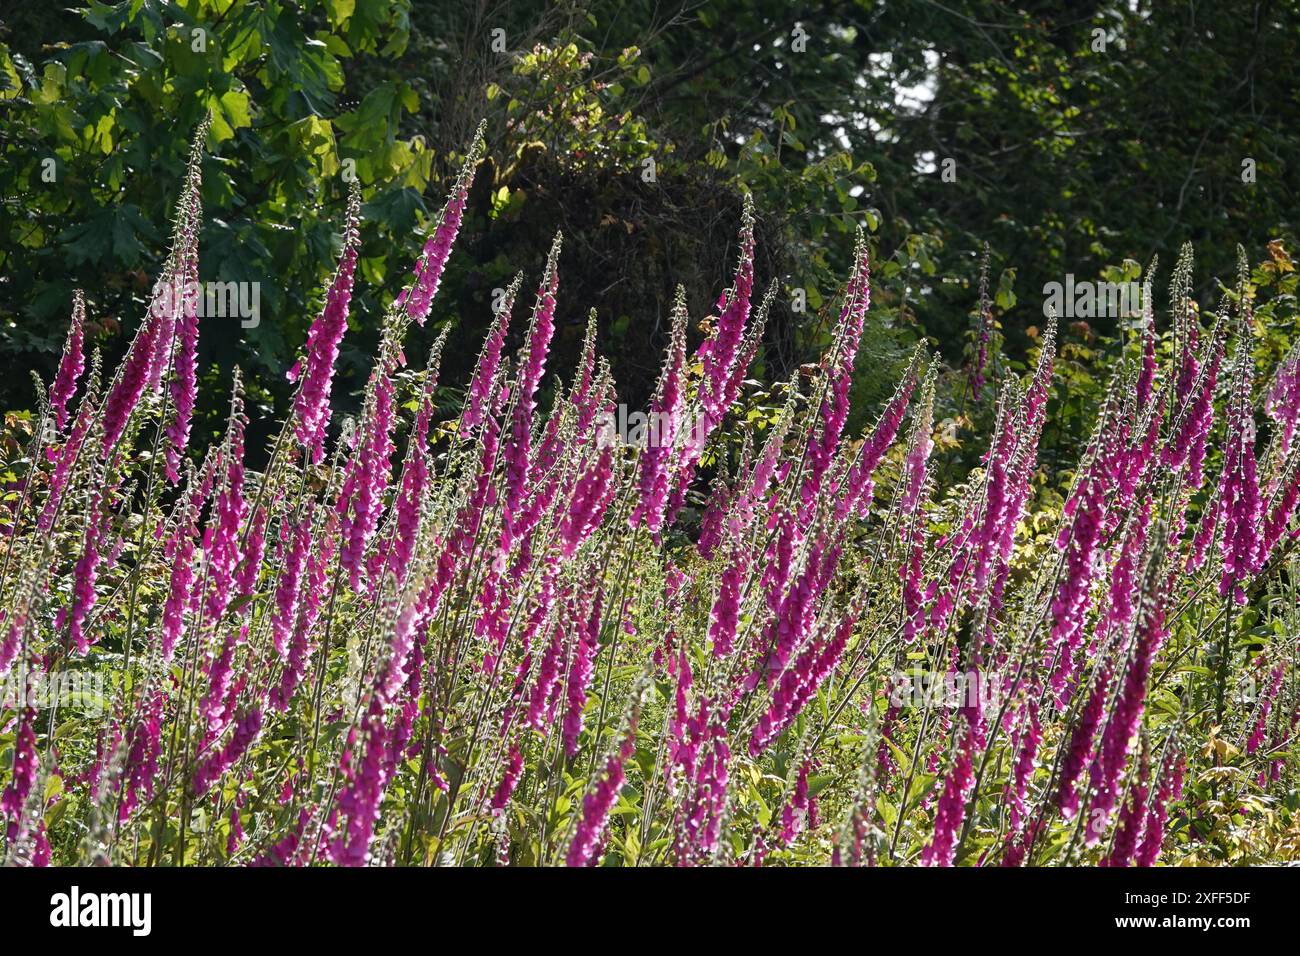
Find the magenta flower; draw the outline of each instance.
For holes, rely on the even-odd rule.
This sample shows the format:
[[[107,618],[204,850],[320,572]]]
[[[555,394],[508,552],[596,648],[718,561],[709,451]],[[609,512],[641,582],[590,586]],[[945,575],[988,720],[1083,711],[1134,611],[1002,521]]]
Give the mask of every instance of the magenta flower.
[[[1264,403],[1264,409],[1269,418],[1275,422],[1279,430],[1279,456],[1284,459],[1289,455],[1300,415],[1300,346],[1297,346],[1279,367]]]
[[[200,761],[191,783],[191,790],[196,798],[202,798],[225,772],[241,758],[260,734],[264,715],[260,707],[255,706],[242,715],[236,723],[228,741]]]
[[[522,754],[517,745],[513,745],[510,749],[507,759],[507,763],[502,778],[494,792],[489,805],[494,814],[498,814],[505,809],[521,776],[523,768]]]
[[[247,507],[243,494],[244,476],[244,432],[245,424],[241,386],[237,375],[225,441],[221,454],[221,466],[224,471],[224,480],[216,498],[213,516],[203,534],[203,550],[206,557],[209,588],[204,609],[204,620],[215,627],[232,598],[236,567],[240,559],[240,533]]]
[[[359,196],[355,191],[350,198],[343,236],[343,249],[333,278],[326,294],[324,307],[309,329],[305,353],[287,373],[288,380],[299,385],[294,397],[294,434],[311,464],[319,464],[323,457],[325,435],[330,416],[330,395],[340,343],[347,329],[347,321],[358,253],[360,204]]]
[[[348,574],[351,588],[359,590],[366,550],[378,526],[383,506],[382,496],[390,481],[392,455],[395,449],[392,436],[395,419],[395,387],[382,359],[371,374],[366,405],[354,455],[350,458],[336,505],[337,512],[342,522],[342,543],[340,562]]]
[[[1260,534],[1261,504],[1255,457],[1255,430],[1251,394],[1250,345],[1247,337],[1239,345],[1241,357],[1230,413],[1228,437],[1219,493],[1224,531],[1222,541],[1223,568],[1219,588],[1220,597],[1231,595],[1237,604],[1244,604],[1247,597],[1240,583],[1258,570],[1261,547]]]
[[[481,124],[475,135],[449,197],[438,218],[438,225],[427,241],[415,268],[412,285],[398,297],[397,304],[404,307],[406,315],[422,326],[426,319],[452,247],[460,229],[471,183],[484,151],[483,136],[485,126]]]
[[[952,765],[946,778],[937,806],[934,835],[923,849],[920,857],[922,865],[948,867],[954,865],[957,840],[965,817],[965,806],[974,783],[974,756],[978,748],[976,727],[963,719],[963,727]]]
[[[579,547],[598,527],[616,491],[614,480],[612,447],[606,446],[599,455],[579,477],[560,525],[559,533],[562,544],[562,552],[565,557],[572,557]]]
[[[1136,865],[1146,867],[1153,866],[1158,858],[1162,848],[1165,825],[1168,819],[1168,809],[1170,804],[1182,798],[1182,787],[1185,762],[1181,753],[1170,753],[1165,759],[1159,785],[1149,810],[1142,837],[1135,859]]]
[[[566,704],[562,727],[565,755],[571,758],[577,755],[579,738],[583,729],[583,713],[586,705],[590,683],[594,672],[594,662],[599,649],[599,643],[603,595],[597,590],[593,598],[590,612],[584,621],[580,621],[565,686]]]
[[[175,338],[178,344],[172,362],[170,389],[173,406],[172,417],[166,429],[167,444],[165,450],[164,470],[168,480],[174,483],[180,480],[179,465],[189,443],[192,416],[197,395],[197,348],[199,324],[196,296],[198,287],[198,256],[191,256],[185,264],[184,290],[180,304],[180,314],[176,321]]]
[[[610,812],[613,808],[626,780],[625,764],[635,750],[635,731],[633,725],[624,736],[617,751],[606,760],[603,770],[593,789],[584,796],[579,820],[574,837],[566,856],[566,865],[570,867],[585,867],[593,864],[598,860],[604,841],[605,830]]]
[[[494,316],[493,322],[481,351],[461,416],[461,431],[468,434],[482,424],[495,384],[505,340],[515,300],[522,281],[522,272],[515,276]]]
[[[1016,756],[1008,791],[1010,807],[1008,826],[1014,831],[1022,829],[1027,819],[1027,807],[1026,800],[1028,784],[1037,765],[1038,750],[1042,737],[1042,731],[1039,715],[1039,702],[1031,698],[1025,702],[1020,732],[1013,746]]]
[[[710,611],[709,638],[715,658],[729,657],[733,651],[741,609],[742,586],[748,572],[748,563],[739,549],[721,575],[719,591]]]
[[[1134,637],[1133,648],[1114,707],[1103,733],[1095,763],[1093,777],[1096,791],[1090,810],[1085,842],[1090,846],[1098,842],[1109,825],[1111,813],[1119,796],[1121,778],[1144,711],[1151,664],[1165,636],[1163,597],[1155,592],[1154,581],[1149,580],[1143,584],[1143,612]],[[1151,576],[1157,575],[1160,569],[1154,568]]]
[[[55,417],[55,428],[60,431],[64,428],[69,414],[67,406],[76,391],[77,383],[85,368],[84,344],[85,302],[82,290],[78,289],[73,292],[73,308],[70,326],[65,342],[61,360],[50,390],[49,398],[50,408]]]
[[[36,737],[33,729],[34,713],[28,708],[22,708],[13,748],[13,770],[9,784],[0,795],[0,810],[14,821],[22,815],[36,779],[40,761],[36,746]],[[16,824],[11,821],[11,829]]]
[[[804,512],[808,511],[821,488],[821,480],[833,459],[849,413],[849,390],[865,316],[870,304],[869,263],[865,239],[859,231],[854,270],[848,284],[833,343],[821,361],[825,382],[813,425],[809,432],[801,496]]]
[[[754,274],[754,219],[752,198],[746,193],[743,202],[739,262],[732,288],[723,294],[718,301],[719,316],[712,334],[701,345],[696,356],[703,368],[700,396],[705,413],[713,420],[721,420],[729,403],[723,404],[727,384],[734,366],[749,316]]]
[[[649,419],[654,426],[640,455],[638,482],[639,498],[628,520],[632,528],[643,522],[654,535],[662,529],[668,500],[671,463],[681,417],[683,376],[685,357],[685,336],[686,312],[684,290],[679,286],[673,311],[671,339],[667,358],[651,403]]]

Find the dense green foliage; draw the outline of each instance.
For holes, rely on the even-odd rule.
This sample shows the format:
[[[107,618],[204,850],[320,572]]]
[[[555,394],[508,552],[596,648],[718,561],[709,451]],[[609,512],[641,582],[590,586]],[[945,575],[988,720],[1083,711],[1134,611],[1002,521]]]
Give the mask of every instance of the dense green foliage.
[[[724,277],[742,190],[756,196],[761,281],[780,283],[764,357],[778,376],[818,352],[830,334],[822,306],[848,265],[849,235],[858,222],[871,229],[876,266],[871,338],[857,387],[861,402],[882,398],[914,339],[925,331],[953,365],[968,351],[979,245],[991,245],[997,309],[1016,357],[1039,322],[1044,282],[1136,267],[1191,238],[1208,250],[1199,293],[1230,271],[1235,241],[1253,250],[1295,234],[1297,95],[1293,69],[1300,28],[1293,4],[904,2],[709,2],[671,7],[645,2],[453,4],[398,0],[130,0],[66,10],[57,5],[16,5],[0,18],[0,356],[49,373],[75,285],[85,288],[100,343],[115,356],[140,318],[190,131],[205,108],[215,115],[205,176],[204,279],[261,282],[263,323],[206,329],[202,368],[245,367],[257,401],[284,409],[284,372],[312,314],[337,244],[350,159],[366,200],[361,269],[367,282],[341,362],[350,391],[360,389],[383,304],[401,286],[421,229],[479,118],[489,118],[488,162],[471,198],[465,256],[447,276],[434,324],[456,322],[448,359],[462,373],[490,315],[491,297],[521,263],[541,261],[556,226],[571,238],[562,267],[574,298],[561,306],[559,350],[571,362],[589,306],[597,309],[602,344],[633,399],[650,390],[675,285],[684,284],[694,313],[704,315]],[[0,386],[0,406],[30,407],[30,383],[13,375]],[[1103,321],[1066,333],[1081,345],[1116,329]],[[1242,183],[1243,158],[1255,160],[1255,183]],[[943,159],[954,159],[955,183],[943,180]],[[805,290],[807,312],[794,312],[796,289]],[[41,178],[52,158],[56,180]]]

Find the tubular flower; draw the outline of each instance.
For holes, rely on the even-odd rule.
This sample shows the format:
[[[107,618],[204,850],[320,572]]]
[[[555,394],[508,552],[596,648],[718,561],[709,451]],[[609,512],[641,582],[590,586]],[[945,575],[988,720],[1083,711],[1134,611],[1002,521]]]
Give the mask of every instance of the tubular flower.
[[[526,494],[530,471],[531,435],[536,404],[536,393],[544,372],[552,338],[555,330],[554,317],[559,280],[558,263],[562,238],[558,232],[553,241],[539,288],[526,343],[519,364],[510,431],[503,453],[506,475],[503,549],[508,549],[516,531],[513,522]]]
[[[9,784],[0,795],[0,812],[11,817],[11,830],[15,825],[14,821],[21,816],[36,779],[40,762],[33,725],[35,716],[30,708],[23,708],[13,746],[13,770]]]
[[[1022,829],[1026,821],[1026,796],[1028,783],[1037,765],[1038,750],[1042,737],[1038,700],[1026,701],[1022,726],[1016,743],[1013,748],[1017,754],[1008,791],[1008,799],[1010,804],[1009,827],[1013,832]]]
[[[697,356],[703,368],[700,396],[705,413],[713,420],[721,420],[726,411],[723,401],[727,382],[735,362],[749,316],[754,274],[754,216],[752,199],[747,193],[743,199],[742,222],[740,237],[740,258],[732,288],[723,294],[718,301],[719,316],[712,334],[700,347]]]
[[[750,755],[756,758],[786,729],[834,670],[838,664],[856,623],[856,617],[850,615],[839,624],[829,640],[815,642],[801,653],[792,666],[783,672],[773,692],[772,704],[760,718],[751,736],[749,747]]]
[[[1170,804],[1181,799],[1185,762],[1181,753],[1171,753],[1165,759],[1159,785],[1148,812],[1141,840],[1134,862],[1138,866],[1149,867],[1154,865],[1161,852],[1165,825],[1168,819],[1168,809]]]
[[[246,712],[236,723],[230,738],[225,745],[217,749],[199,762],[191,784],[192,791],[196,798],[204,797],[215,782],[244,755],[261,732],[263,717],[261,708],[255,706]]]
[[[598,588],[593,598],[590,612],[578,630],[565,684],[566,704],[562,727],[565,755],[571,758],[578,753],[579,738],[583,729],[583,714],[594,669],[594,662],[599,649],[600,627],[603,597]]]
[[[85,302],[83,292],[79,288],[73,292],[73,311],[59,366],[50,389],[49,398],[50,411],[55,415],[54,425],[57,430],[62,431],[69,417],[68,404],[76,391],[77,383],[85,369],[84,342]]]
[[[825,382],[812,428],[809,429],[805,471],[801,493],[803,509],[808,511],[821,488],[821,480],[832,461],[849,413],[849,389],[865,316],[870,304],[869,264],[865,239],[859,231],[854,271],[849,281],[833,344],[821,361]]]
[[[152,691],[146,695],[136,723],[127,737],[127,754],[123,772],[124,786],[118,814],[119,821],[126,822],[141,796],[147,801],[153,798],[159,758],[161,751],[161,727],[165,705],[165,696],[159,691]]]
[[[334,558],[337,536],[337,515],[331,512],[322,533],[315,539],[315,547],[308,553],[305,585],[300,590],[301,594],[294,627],[279,685],[273,688],[270,695],[270,705],[279,712],[286,710],[303,676],[314,645],[312,639],[313,630],[322,608],[322,596],[325,591],[331,564]],[[310,531],[303,531],[304,536],[310,535]]]
[[[885,454],[896,438],[917,382],[917,369],[922,352],[918,349],[895,393],[886,407],[872,433],[863,443],[846,477],[844,488],[836,502],[835,521],[842,521],[851,513],[865,515],[871,504],[874,489],[873,476]],[[905,464],[907,475],[903,485],[903,508],[908,515],[914,509],[924,482],[925,467],[932,445],[928,433],[909,446],[909,459]]]
[[[325,435],[330,416],[330,395],[340,343],[345,333],[358,253],[360,204],[359,194],[355,189],[350,197],[343,237],[343,249],[333,278],[326,294],[324,307],[309,329],[305,352],[286,375],[290,383],[298,383],[293,409],[295,438],[312,464],[319,464],[323,458]]]
[[[373,696],[360,722],[350,730],[342,758],[342,783],[337,800],[337,815],[346,822],[340,824],[336,819],[328,849],[330,860],[339,865],[357,867],[366,863],[372,838],[389,772],[387,756],[390,733],[383,720],[382,707],[378,699]]]
[[[640,685],[633,690],[633,706],[626,729],[622,735],[617,750],[606,759],[603,770],[593,788],[585,794],[575,833],[566,856],[566,865],[570,867],[586,867],[597,862],[603,846],[608,819],[626,780],[625,765],[635,751],[636,726],[640,710],[640,698],[643,691]]]
[[[1254,723],[1245,748],[1247,754],[1254,754],[1263,744],[1266,732],[1268,718],[1282,682],[1285,672],[1285,663],[1279,663],[1272,670],[1269,681],[1259,702]]]
[[[176,483],[180,478],[179,465],[189,443],[192,416],[197,395],[197,348],[199,329],[197,294],[198,290],[198,263],[196,255],[191,255],[185,265],[185,284],[179,305],[180,313],[176,321],[176,351],[174,355],[170,386],[173,409],[172,417],[166,429],[167,444],[165,450],[164,470],[169,481]]]
[[[244,483],[244,417],[241,387],[237,376],[232,398],[232,404],[222,456],[224,480],[216,499],[214,514],[203,534],[203,549],[207,562],[208,591],[203,618],[211,625],[216,625],[231,600],[235,573],[240,557],[239,533],[248,506],[243,496]]]
[[[810,795],[809,776],[813,761],[809,758],[801,762],[791,798],[782,809],[782,830],[779,838],[782,845],[789,846],[806,827],[815,825],[812,821],[815,815],[815,803]]]
[[[502,352],[515,300],[522,282],[522,272],[514,277],[494,315],[493,322],[481,351],[462,412],[460,422],[461,430],[467,434],[480,426],[483,422],[500,366]]]
[[[1091,690],[1072,733],[1062,764],[1057,799],[1057,804],[1063,817],[1069,821],[1078,811],[1080,800],[1077,784],[1084,770],[1093,761],[1096,735],[1104,715],[1112,674],[1112,666],[1108,658],[1099,663]]]
[[[97,600],[96,584],[102,559],[101,546],[105,532],[104,524],[106,517],[100,492],[95,490],[92,494],[89,505],[82,552],[74,567],[71,602],[68,607],[60,610],[56,618],[56,629],[67,628],[67,641],[80,655],[88,654],[92,642],[84,632],[84,626]]]
[[[732,653],[739,619],[743,583],[748,570],[748,563],[738,550],[722,574],[718,595],[713,604],[710,613],[709,636],[714,656],[718,658],[728,657]]]
[[[336,508],[342,523],[341,565],[348,573],[350,584],[354,590],[359,588],[366,550],[377,528],[383,506],[382,496],[389,482],[392,455],[395,448],[392,438],[395,415],[395,390],[391,377],[381,364],[372,374],[364,422],[355,455],[350,458]]]
[[[169,588],[162,615],[161,649],[164,662],[170,663],[177,643],[184,631],[184,614],[192,608],[194,596],[194,561],[197,509],[192,502],[186,501],[184,505],[186,509],[169,542],[171,561]]]
[[[1120,812],[1118,824],[1111,851],[1100,865],[1108,867],[1124,867],[1129,865],[1138,848],[1138,844],[1147,820],[1147,801],[1149,778],[1149,764],[1144,750],[1137,777],[1132,786],[1128,801]]]
[[[1185,486],[1194,490],[1199,489],[1204,481],[1204,463],[1207,439],[1214,420],[1213,400],[1224,355],[1223,339],[1216,332],[1208,346],[1209,354],[1203,366],[1189,353],[1183,368],[1183,376],[1179,381],[1174,432],[1163,454],[1163,463],[1170,468],[1185,467]]]
[[[311,542],[312,508],[310,502],[304,513],[298,520],[282,525],[281,534],[282,557],[280,574],[277,580],[271,622],[273,648],[281,660],[287,659],[289,642],[299,610],[301,596],[302,574],[306,563]]]
[[[523,755],[516,744],[510,748],[505,769],[502,778],[494,792],[489,805],[494,814],[498,814],[504,810],[508,803],[523,771]]]
[[[1279,368],[1264,402],[1265,413],[1277,424],[1279,437],[1279,456],[1286,459],[1291,450],[1298,420],[1300,416],[1300,346],[1296,346]]]
[[[484,124],[480,124],[448,199],[439,217],[437,226],[425,245],[415,268],[412,285],[398,298],[398,305],[404,307],[406,315],[422,326],[427,318],[432,300],[436,293],[452,247],[460,229],[471,182],[484,152]]]
[[[1261,545],[1259,533],[1261,505],[1254,446],[1255,432],[1251,398],[1250,352],[1247,338],[1239,347],[1243,353],[1235,391],[1229,427],[1229,436],[1220,486],[1220,504],[1224,526],[1222,542],[1223,567],[1219,588],[1220,596],[1226,597],[1231,594],[1237,604],[1245,604],[1246,594],[1240,583],[1258,569]]]
[[[599,526],[617,489],[614,481],[613,448],[606,446],[599,455],[579,477],[562,520],[559,532],[562,543],[562,552],[565,557],[572,557],[579,547]]]
[[[79,409],[65,441],[60,448],[48,450],[55,464],[49,478],[47,498],[37,522],[37,529],[44,534],[50,531],[65,502],[65,495],[75,466],[80,458],[86,439],[94,420],[95,406],[88,396]]]
[[[638,479],[639,499],[627,520],[633,529],[643,522],[652,534],[658,534],[663,525],[669,489],[670,465],[681,417],[683,374],[685,358],[685,339],[686,311],[684,290],[679,286],[673,311],[672,332],[668,355],[650,409],[651,434],[641,452]]]
[[[963,728],[952,766],[946,778],[936,811],[934,836],[921,852],[921,864],[929,866],[948,867],[954,865],[957,839],[965,818],[965,804],[974,785],[974,756],[978,746],[976,725],[963,719]]]
[[[440,336],[431,353],[426,368],[426,378],[402,470],[397,497],[392,510],[393,528],[374,558],[370,573],[372,580],[379,578],[383,565],[399,584],[405,581],[407,569],[412,559],[421,523],[420,509],[429,481],[428,441],[430,426],[435,408],[434,391],[437,383],[441,352],[445,336]]]
[[[1103,733],[1094,769],[1095,795],[1091,805],[1085,841],[1090,846],[1098,842],[1108,826],[1119,795],[1119,784],[1145,708],[1148,680],[1152,662],[1166,634],[1164,596],[1158,593],[1159,560],[1153,555],[1143,587],[1143,610],[1134,637],[1128,664],[1112,713]]]

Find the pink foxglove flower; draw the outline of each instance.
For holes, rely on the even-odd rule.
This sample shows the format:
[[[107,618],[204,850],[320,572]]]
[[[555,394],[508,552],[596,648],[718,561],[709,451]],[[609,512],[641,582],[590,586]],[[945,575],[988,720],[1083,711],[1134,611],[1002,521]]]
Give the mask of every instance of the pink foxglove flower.
[[[855,256],[854,270],[848,284],[833,343],[822,359],[822,369],[825,377],[820,401],[809,433],[801,496],[803,510],[808,511],[821,488],[821,481],[832,461],[849,414],[849,390],[866,312],[870,304],[869,264],[865,237],[859,232]]]
[[[196,299],[198,287],[198,257],[192,254],[184,266],[184,285],[179,305],[180,313],[176,320],[176,348],[172,360],[170,387],[173,411],[166,429],[167,444],[165,450],[164,470],[167,478],[173,483],[179,481],[181,460],[188,446],[193,412],[197,395],[197,348],[199,329],[198,306]]]
[[[330,416],[330,395],[340,343],[345,333],[358,253],[359,195],[355,190],[350,198],[343,236],[343,249],[333,278],[326,294],[324,307],[309,329],[305,353],[286,374],[289,381],[299,383],[294,398],[294,419],[295,437],[312,464],[319,464],[323,457],[326,430]]]
[[[461,430],[468,434],[480,426],[489,410],[488,405],[493,393],[513,306],[522,282],[522,272],[514,277],[500,304],[496,309],[493,322],[481,351],[460,420]]]
[[[521,525],[520,513],[529,488],[529,479],[533,472],[531,439],[536,408],[536,394],[542,378],[555,328],[554,317],[559,280],[558,261],[562,237],[557,233],[550,250],[538,293],[512,396],[513,406],[510,417],[510,430],[502,451],[505,474],[504,510],[501,550],[506,553],[514,543],[527,533]]]
[[[642,522],[655,535],[661,530],[668,501],[670,469],[680,423],[683,399],[682,382],[685,359],[685,337],[686,313],[684,290],[679,287],[673,310],[672,331],[668,355],[650,409],[649,419],[652,424],[646,445],[641,450],[638,479],[639,499],[629,517],[629,525],[634,528]]]
[[[392,432],[395,422],[395,389],[389,370],[383,367],[385,361],[382,357],[371,375],[366,406],[354,454],[349,460],[336,508],[342,523],[342,544],[340,560],[354,590],[359,590],[366,551],[378,527],[383,505],[382,497],[389,483],[394,446]]]
[[[1181,799],[1185,762],[1181,753],[1173,753],[1166,757],[1155,796],[1150,807],[1135,861],[1138,866],[1149,867],[1154,865],[1162,849],[1165,825],[1168,819],[1169,805]]]
[[[566,865],[570,867],[586,867],[597,862],[602,851],[608,819],[626,780],[625,765],[635,750],[635,729],[634,724],[623,737],[616,752],[606,759],[603,771],[593,788],[583,797],[581,813],[575,834],[566,856]]]
[[[1296,346],[1280,366],[1265,399],[1264,408],[1266,413],[1277,425],[1279,437],[1279,456],[1284,459],[1289,455],[1300,415],[1300,346]]]
[[[490,802],[490,807],[494,814],[498,814],[503,811],[508,804],[522,773],[523,767],[522,754],[517,745],[510,748],[502,778],[495,790]]]
[[[722,658],[730,656],[733,651],[741,609],[742,588],[748,569],[748,564],[742,552],[738,550],[722,574],[718,594],[710,611],[709,638],[715,657]]]
[[[1241,583],[1258,570],[1261,546],[1260,536],[1261,512],[1260,490],[1256,470],[1254,417],[1251,397],[1250,340],[1246,336],[1238,347],[1241,351],[1240,366],[1236,380],[1229,422],[1229,431],[1219,493],[1224,527],[1222,542],[1223,567],[1219,588],[1220,597],[1231,595],[1236,604],[1245,604],[1246,596]]]
[[[228,741],[200,761],[191,784],[192,791],[196,797],[202,798],[225,772],[239,760],[258,737],[262,729],[263,714],[260,707],[253,707],[238,719]]]
[[[565,684],[566,704],[562,728],[565,754],[572,759],[578,752],[579,738],[583,729],[583,715],[594,670],[595,658],[599,650],[599,644],[603,595],[597,590],[591,602],[591,609],[585,620],[580,622]]]
[[[1145,707],[1151,665],[1166,635],[1164,595],[1159,592],[1159,561],[1153,556],[1142,589],[1143,608],[1133,640],[1133,647],[1113,709],[1102,736],[1094,769],[1095,795],[1090,809],[1085,841],[1090,846],[1098,842],[1109,825],[1111,814],[1119,797],[1121,780]]]
[[[204,609],[204,620],[214,627],[232,600],[236,569],[240,559],[240,534],[247,508],[244,496],[244,433],[245,423],[241,385],[237,374],[233,391],[231,409],[221,460],[224,480],[217,495],[213,515],[203,535],[203,548],[207,561],[208,592]]]
[[[55,428],[61,432],[69,417],[68,404],[76,391],[78,381],[85,369],[84,345],[85,301],[82,291],[78,289],[73,292],[73,312],[60,363],[51,387],[49,397],[50,408],[55,417]]]
[[[35,782],[40,762],[33,725],[35,714],[28,708],[22,708],[13,747],[13,767],[9,785],[0,794],[0,812],[10,817],[12,829],[16,819],[22,816],[26,804]]]
[[[485,126],[481,124],[475,135],[449,197],[438,219],[438,225],[425,244],[415,269],[412,285],[398,298],[398,304],[404,307],[405,314],[420,325],[424,324],[454,243],[460,229],[468,197],[468,192],[476,170],[484,152],[483,137]]]
[[[617,490],[614,481],[613,448],[607,445],[599,455],[579,477],[561,523],[559,531],[564,557],[572,557],[582,543],[597,529]]]

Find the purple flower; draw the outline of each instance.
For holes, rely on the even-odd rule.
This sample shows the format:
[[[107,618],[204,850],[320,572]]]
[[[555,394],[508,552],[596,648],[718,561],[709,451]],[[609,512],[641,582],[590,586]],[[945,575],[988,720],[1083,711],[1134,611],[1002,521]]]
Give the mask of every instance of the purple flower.
[[[566,865],[570,867],[584,867],[594,864],[598,859],[604,840],[604,834],[609,815],[614,806],[626,780],[625,764],[635,750],[635,732],[633,726],[624,736],[617,751],[606,760],[603,770],[593,789],[584,796],[579,820],[573,840],[566,856]]]
[[[191,256],[185,264],[185,290],[180,305],[180,315],[177,320],[175,337],[178,343],[171,374],[170,389],[174,410],[165,432],[168,442],[165,449],[164,469],[168,480],[174,483],[180,480],[179,465],[188,445],[191,428],[191,421],[197,394],[197,347],[199,324],[196,298],[198,286],[198,262],[196,256]]]
[[[685,359],[685,336],[686,310],[684,289],[679,286],[673,310],[671,339],[667,358],[651,403],[649,420],[654,425],[640,456],[638,483],[639,499],[629,517],[629,525],[634,528],[643,522],[653,534],[658,534],[663,526],[669,491],[670,468],[681,416],[683,375]]]
[[[1231,595],[1237,604],[1245,604],[1246,594],[1240,583],[1259,569],[1261,545],[1259,533],[1261,521],[1261,504],[1255,457],[1255,429],[1251,395],[1250,345],[1248,336],[1238,345],[1241,355],[1229,420],[1229,429],[1219,493],[1224,527],[1222,542],[1223,567],[1219,588],[1220,597]]]
[[[214,514],[203,534],[203,548],[207,561],[208,592],[203,615],[210,626],[215,626],[231,600],[236,568],[240,559],[240,530],[248,507],[243,495],[244,475],[244,417],[241,385],[237,374],[234,386],[225,442],[221,454],[221,466],[224,471],[224,480],[216,498]]]
[[[1300,346],[1297,346],[1279,367],[1272,385],[1267,394],[1264,404],[1265,412],[1279,427],[1279,456],[1284,459],[1290,453],[1300,412]]]
[[[597,590],[592,600],[591,609],[585,620],[580,622],[566,682],[566,707],[563,719],[563,739],[566,756],[573,758],[578,752],[578,741],[583,728],[583,714],[594,669],[595,658],[598,653],[603,595]]]
[[[451,250],[460,228],[471,182],[484,151],[483,141],[484,125],[480,123],[449,197],[439,216],[437,226],[425,245],[415,268],[412,285],[398,297],[398,305],[403,306],[406,314],[420,325],[424,324]]]
[[[350,197],[343,237],[343,251],[326,296],[324,307],[309,329],[305,355],[296,362],[287,375],[288,381],[300,383],[294,398],[295,438],[303,447],[311,464],[319,464],[323,457],[325,433],[330,417],[330,392],[340,343],[347,328],[347,320],[358,252],[359,194],[354,191]]]
[[[61,431],[66,423],[69,413],[67,407],[76,390],[77,383],[85,368],[84,344],[85,301],[82,290],[78,289],[73,292],[73,308],[70,327],[65,342],[61,360],[50,390],[49,401],[51,410],[55,416],[55,428]]]

